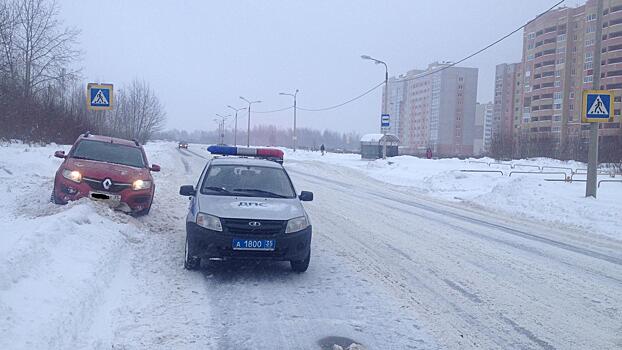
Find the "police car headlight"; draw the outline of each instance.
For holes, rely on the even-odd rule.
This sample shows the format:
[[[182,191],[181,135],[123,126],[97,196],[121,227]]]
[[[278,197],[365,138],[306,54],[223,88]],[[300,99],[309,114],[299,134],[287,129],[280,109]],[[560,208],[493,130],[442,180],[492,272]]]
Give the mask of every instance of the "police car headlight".
[[[304,216],[296,218],[295,218],[288,221],[285,233],[291,233],[300,231],[305,229],[309,226],[309,222],[307,218]]]
[[[220,232],[223,231],[222,225],[220,220],[218,217],[211,215],[202,213],[198,213],[197,216],[196,220],[196,224],[207,229]]]
[[[75,171],[67,170],[69,169],[64,169],[62,173],[62,176],[67,179],[77,183],[80,183],[82,179],[82,176],[80,172],[73,170]]]
[[[133,182],[132,185],[133,190],[138,190],[147,189],[151,188],[152,184],[152,181],[144,180],[140,180],[140,179]]]

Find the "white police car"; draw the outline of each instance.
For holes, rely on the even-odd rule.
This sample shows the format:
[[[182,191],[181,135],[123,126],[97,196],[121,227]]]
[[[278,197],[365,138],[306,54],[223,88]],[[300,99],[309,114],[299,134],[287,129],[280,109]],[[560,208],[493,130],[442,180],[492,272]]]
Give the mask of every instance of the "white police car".
[[[236,259],[262,259],[290,261],[292,269],[297,272],[303,272],[307,270],[310,260],[310,249],[312,233],[312,227],[301,201],[313,201],[313,193],[304,191],[297,195],[288,174],[282,166],[283,152],[276,149],[261,149],[221,146],[210,146],[207,150],[214,154],[227,156],[214,158],[207,163],[200,177],[196,188],[192,185],[180,187],[180,195],[191,196],[189,212],[186,219],[186,240],[184,265],[187,270],[199,268],[201,259],[219,260]]]

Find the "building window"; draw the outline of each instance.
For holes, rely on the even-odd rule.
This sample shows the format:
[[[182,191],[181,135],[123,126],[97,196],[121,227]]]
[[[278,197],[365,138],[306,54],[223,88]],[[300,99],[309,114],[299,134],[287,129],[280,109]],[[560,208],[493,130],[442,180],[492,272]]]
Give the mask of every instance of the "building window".
[[[559,36],[558,34],[557,41],[557,42],[561,42],[566,41],[566,34],[560,34]]]
[[[534,32],[530,32],[532,33],[528,33],[528,39],[535,39],[536,35],[536,33]]]
[[[591,21],[595,21],[597,19],[597,15],[594,13],[592,14],[588,14],[586,18],[586,21],[590,22]]]
[[[593,38],[589,39],[588,38],[585,42],[585,45],[586,47],[593,46],[595,42],[595,39]]]
[[[591,75],[587,76],[585,76],[583,80],[583,83],[589,83],[593,82],[593,76]]]
[[[531,42],[529,43],[528,44],[528,50],[530,50],[534,48],[534,44],[535,43]]]
[[[584,70],[588,70],[593,69],[593,64],[592,62],[588,62],[584,64]]]
[[[596,31],[596,26],[595,24],[591,24],[586,27],[586,33],[592,33]]]
[[[586,52],[585,55],[585,60],[583,61],[588,62],[592,62],[593,60],[593,53],[591,52]]]
[[[570,92],[569,97],[570,99],[574,99],[575,93],[574,92]]]

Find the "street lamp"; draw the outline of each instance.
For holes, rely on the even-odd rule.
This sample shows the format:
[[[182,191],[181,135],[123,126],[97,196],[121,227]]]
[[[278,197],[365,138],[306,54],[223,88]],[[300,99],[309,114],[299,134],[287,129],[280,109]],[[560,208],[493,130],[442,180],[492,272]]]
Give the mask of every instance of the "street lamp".
[[[247,147],[250,147],[250,129],[251,111],[251,105],[255,103],[259,103],[263,102],[259,100],[254,101],[250,101],[242,96],[239,96],[240,98],[241,99],[248,103],[248,112],[247,139]]]
[[[214,114],[220,118],[221,118],[221,121],[219,121],[219,131],[221,142],[221,144],[224,144],[225,123],[225,119],[232,115],[228,115],[224,116],[217,113]]]
[[[370,60],[375,62],[375,64],[383,64],[385,67],[385,83],[384,102],[382,110],[382,115],[388,114],[388,81],[389,77],[388,72],[388,68],[387,64],[383,61],[379,60],[367,55],[361,55],[361,59]],[[386,141],[386,135],[387,129],[381,127],[384,135],[383,140],[383,159],[386,159],[386,146],[387,148]]]
[[[292,96],[294,100],[293,109],[293,134],[292,138],[293,144],[293,150],[295,153],[296,149],[297,138],[296,127],[296,122],[297,102],[297,94],[299,91],[297,88],[293,94],[289,93],[282,93],[284,92],[279,93],[279,95]]]
[[[240,108],[239,109],[231,106],[232,105],[228,105],[226,106],[234,111],[235,111],[234,124],[234,146],[237,146],[237,122],[238,112],[247,108],[244,107]]]

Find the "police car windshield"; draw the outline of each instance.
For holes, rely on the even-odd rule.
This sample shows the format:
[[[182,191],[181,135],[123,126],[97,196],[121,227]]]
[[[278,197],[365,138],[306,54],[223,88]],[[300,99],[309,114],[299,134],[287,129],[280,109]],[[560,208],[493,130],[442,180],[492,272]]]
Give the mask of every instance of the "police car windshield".
[[[283,169],[270,167],[235,165],[211,165],[201,187],[202,194],[233,196],[264,197],[289,198],[295,197],[295,193],[289,178]]]
[[[76,146],[71,156],[74,158],[92,160],[118,164],[141,168],[145,167],[145,163],[142,152],[139,148],[118,144],[107,142],[85,140],[81,140]]]

